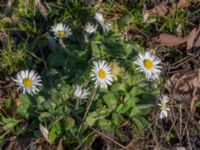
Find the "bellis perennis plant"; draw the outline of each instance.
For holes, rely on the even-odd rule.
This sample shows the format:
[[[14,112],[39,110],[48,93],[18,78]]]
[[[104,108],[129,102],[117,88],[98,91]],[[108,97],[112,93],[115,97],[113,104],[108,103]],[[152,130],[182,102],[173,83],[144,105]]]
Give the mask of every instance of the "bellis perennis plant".
[[[96,133],[92,133],[91,129],[99,129],[103,131],[113,132],[117,139],[123,140],[121,138],[124,133],[120,130],[122,123],[127,122],[137,125],[133,129],[142,132],[147,125],[147,120],[143,115],[150,111],[144,111],[139,108],[145,108],[157,100],[150,98],[158,96],[158,88],[152,88],[148,83],[160,78],[162,69],[160,59],[149,52],[143,52],[141,46],[133,44],[128,44],[120,39],[122,33],[115,33],[112,30],[115,24],[104,19],[105,14],[96,13],[91,20],[85,23],[85,18],[74,17],[75,21],[71,19],[70,26],[63,23],[57,23],[49,28],[55,37],[50,39],[54,42],[53,46],[45,46],[46,51],[38,52],[36,56],[41,58],[41,62],[37,60],[34,66],[41,72],[42,78],[39,74],[32,70],[23,70],[18,72],[13,80],[16,84],[21,94],[19,99],[23,105],[19,105],[17,112],[24,118],[37,124],[37,122],[42,134],[48,142],[56,145],[59,141],[69,144],[67,148],[76,149],[80,149],[74,146],[82,145],[86,143],[90,146],[96,137]],[[166,104],[169,100],[166,96],[162,96],[159,105],[161,110],[160,114],[160,118],[164,118],[168,116],[169,109]],[[57,20],[69,21],[64,14],[63,17]],[[145,78],[141,78],[141,72],[144,74]],[[139,53],[138,56],[134,56],[135,53]],[[34,132],[36,128],[29,130]],[[45,61],[45,68],[42,62]],[[72,37],[72,28],[74,32]],[[57,37],[60,42],[57,43]],[[27,65],[30,66],[30,61]]]

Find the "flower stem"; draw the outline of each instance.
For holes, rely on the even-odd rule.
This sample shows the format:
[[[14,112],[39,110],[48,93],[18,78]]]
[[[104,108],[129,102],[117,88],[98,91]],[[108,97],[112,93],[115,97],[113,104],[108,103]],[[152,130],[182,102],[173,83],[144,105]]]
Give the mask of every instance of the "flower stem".
[[[75,110],[76,108],[76,111],[79,107],[80,103],[80,99],[78,98],[76,102]]]

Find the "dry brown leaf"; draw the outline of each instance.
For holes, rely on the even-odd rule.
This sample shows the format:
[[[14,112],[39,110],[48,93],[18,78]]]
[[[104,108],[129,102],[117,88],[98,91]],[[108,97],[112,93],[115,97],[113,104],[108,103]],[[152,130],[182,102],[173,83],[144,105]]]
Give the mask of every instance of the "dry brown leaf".
[[[150,14],[162,16],[164,16],[162,15],[166,16],[170,14],[171,14],[171,12],[177,9],[189,7],[188,6],[191,4],[187,1],[189,0],[179,0],[179,2],[177,3],[173,3],[168,1],[170,0],[166,0],[154,6],[153,8],[149,9],[145,9],[143,10],[143,14],[149,13]]]
[[[169,11],[168,1],[164,1],[154,6],[153,8],[149,9],[144,9],[144,14],[149,13],[156,15],[162,15],[160,16],[165,15],[166,15],[170,12]]]
[[[183,24],[178,24],[177,28],[176,29],[176,33],[178,36],[182,36],[183,35],[182,31],[183,27]]]
[[[177,4],[177,8],[185,8],[189,6],[190,5],[188,1],[189,0],[179,0],[179,2]]]
[[[158,36],[153,38],[153,42],[154,41],[164,46],[174,46],[182,44],[188,41],[187,40],[187,39],[188,38],[179,36],[168,34],[163,33]]]
[[[46,21],[47,21],[47,10],[43,4],[42,4],[41,0],[35,0],[35,5],[36,7],[39,11]]]
[[[187,50],[192,48],[194,44],[194,42],[200,32],[200,28],[194,28],[189,34],[187,38]]]
[[[144,23],[147,22],[148,19],[150,15],[148,12],[143,12],[143,21]]]

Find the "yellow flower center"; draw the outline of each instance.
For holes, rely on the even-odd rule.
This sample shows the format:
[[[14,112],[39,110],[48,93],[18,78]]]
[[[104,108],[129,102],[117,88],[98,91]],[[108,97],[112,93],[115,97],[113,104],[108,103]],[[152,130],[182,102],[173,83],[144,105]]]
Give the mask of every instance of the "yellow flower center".
[[[58,30],[58,35],[63,36],[65,35],[65,31],[64,30],[60,30],[59,32]]]
[[[143,63],[145,67],[145,68],[149,70],[153,68],[154,65],[152,61],[148,59],[145,59],[143,62]]]
[[[28,78],[24,78],[26,79],[23,79],[23,84],[25,87],[29,87],[32,86],[32,80]]]
[[[104,70],[100,69],[98,73],[99,78],[104,79],[106,76],[106,72]]]

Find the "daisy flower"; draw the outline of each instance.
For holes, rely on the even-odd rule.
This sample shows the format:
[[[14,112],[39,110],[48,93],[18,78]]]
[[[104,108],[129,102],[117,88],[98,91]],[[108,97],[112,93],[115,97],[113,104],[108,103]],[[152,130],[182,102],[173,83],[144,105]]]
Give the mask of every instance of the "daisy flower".
[[[168,111],[170,111],[170,108],[167,108],[167,105],[166,105],[169,101],[169,97],[166,95],[162,95],[160,99],[160,102],[162,102],[157,105],[159,105],[161,110],[160,115],[160,119],[165,118],[168,116]]]
[[[102,14],[100,13],[96,13],[95,16],[95,20],[96,18],[97,22],[103,26],[104,24],[104,19]]]
[[[59,23],[51,27],[51,31],[54,32],[55,37],[63,38],[64,37],[68,38],[71,34],[72,34],[71,29],[68,25],[64,25],[63,23]]]
[[[74,92],[73,94],[75,98],[80,99],[84,99],[88,98],[89,93],[87,89],[86,89],[81,85],[75,85]]]
[[[157,64],[160,64],[161,63],[160,59],[152,55],[148,52],[144,52],[146,53],[140,54],[138,55],[137,59],[134,63],[138,65],[139,67],[137,69],[142,72],[144,72],[148,80],[149,79],[155,79],[159,78],[160,72],[161,74],[161,69],[162,67]]]
[[[103,26],[103,31],[105,31],[103,32],[108,31],[112,29],[112,26],[110,22],[106,22]]]
[[[92,81],[93,79],[95,81],[95,85],[96,87],[100,86],[100,88],[107,88],[107,86],[112,84],[113,80],[113,76],[111,72],[111,66],[108,64],[103,60],[104,61],[97,61],[93,63],[94,65],[93,69],[92,70]]]
[[[18,89],[23,91],[23,93],[34,94],[39,91],[38,86],[42,86],[41,81],[41,76],[40,76],[35,72],[32,70],[31,71],[27,70],[23,70],[19,72],[18,72],[15,79],[12,80],[19,86]]]
[[[92,24],[94,23],[89,22],[85,25],[84,29],[87,33],[91,34],[95,32],[96,32],[97,28],[97,25]]]

